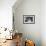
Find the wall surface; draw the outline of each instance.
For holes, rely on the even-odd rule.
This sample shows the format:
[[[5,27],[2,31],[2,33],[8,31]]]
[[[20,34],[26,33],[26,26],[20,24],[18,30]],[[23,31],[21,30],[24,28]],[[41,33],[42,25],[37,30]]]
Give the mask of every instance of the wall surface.
[[[46,46],[46,0],[40,0],[42,1],[38,0],[24,0],[19,4],[21,5],[16,5],[18,6],[14,5],[13,10],[13,11],[15,18],[14,17],[15,21],[14,23],[15,25],[15,29],[19,30],[18,31],[23,33],[25,38],[27,37],[28,39],[32,39],[36,42],[37,46]],[[23,15],[31,15],[34,14],[35,16],[35,24],[23,24]],[[43,43],[42,44],[42,45],[39,44]],[[17,4],[17,3],[16,2],[16,4]],[[27,34],[28,34],[28,35],[27,36]]]
[[[46,46],[46,0],[42,0],[41,3],[41,34],[42,42],[42,46]]]
[[[5,38],[5,35],[7,35],[7,36],[11,34],[9,32],[8,34],[9,30],[7,33],[3,30],[5,29],[1,29],[1,27],[5,28],[4,27],[9,29],[10,31],[12,28],[12,14],[13,16],[12,11],[12,7],[16,1],[17,0],[0,0],[0,31],[1,35],[0,33],[0,38]],[[1,34],[1,32],[2,32],[2,33]],[[9,38],[9,37],[8,36],[8,38]]]
[[[34,40],[36,44],[36,46],[41,46],[41,13],[40,15],[41,11],[41,1],[39,0],[23,0],[23,3],[22,1],[18,7],[16,7],[16,5],[14,5],[15,7],[13,9],[14,14],[14,18],[15,22],[14,21],[15,27],[18,31],[18,32],[22,32],[23,34],[23,36],[26,40],[26,38],[29,39]],[[35,24],[23,24],[23,15],[35,15]]]
[[[0,0],[0,27],[6,27],[10,29],[12,28],[12,8],[13,4],[17,1],[15,0]]]

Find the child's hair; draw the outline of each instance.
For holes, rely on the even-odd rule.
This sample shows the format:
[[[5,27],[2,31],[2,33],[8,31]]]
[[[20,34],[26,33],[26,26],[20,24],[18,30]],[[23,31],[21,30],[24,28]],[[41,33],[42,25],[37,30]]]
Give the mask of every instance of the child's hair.
[[[33,46],[35,46],[35,43],[33,41]],[[27,43],[29,42],[25,41],[25,45],[26,46],[26,42]]]

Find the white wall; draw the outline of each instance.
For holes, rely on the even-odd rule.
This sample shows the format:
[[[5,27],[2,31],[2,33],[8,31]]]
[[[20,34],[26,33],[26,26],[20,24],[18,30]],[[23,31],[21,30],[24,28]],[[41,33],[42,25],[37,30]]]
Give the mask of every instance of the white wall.
[[[46,0],[42,0],[41,3],[41,34],[42,42],[42,46],[46,46]]]
[[[12,28],[12,8],[13,4],[17,1],[15,0],[0,0],[0,27],[6,27],[10,29]]]
[[[28,38],[31,38],[31,39],[34,38],[35,41],[36,41],[37,44],[37,46],[39,46],[40,41],[41,41],[42,45],[40,45],[40,46],[46,46],[46,0],[41,0],[41,2],[40,2],[40,0],[33,0],[31,1],[31,0],[25,0],[25,1],[20,3],[21,5],[19,5],[19,6],[17,5],[18,7],[17,8],[15,4],[13,10],[14,11],[14,15],[15,15],[15,27],[18,31],[23,32],[24,36],[28,36]],[[36,16],[35,16],[35,19],[36,21],[35,21],[35,24],[33,24],[31,25],[31,24],[23,24],[23,15],[26,15],[27,14],[27,15],[30,15],[30,14],[35,14]],[[34,3],[36,3],[35,5]],[[27,33],[28,35],[26,35]],[[40,3],[42,3],[40,4]],[[32,9],[34,9],[32,10]],[[31,35],[29,36],[29,35]],[[39,40],[41,40],[39,41]],[[36,7],[35,6],[36,6]],[[41,36],[40,36],[41,35]],[[30,37],[31,36],[31,37]]]
[[[41,43],[41,22],[40,24],[41,20],[41,13],[40,15],[41,11],[41,1],[39,0],[23,0],[22,4],[21,2],[20,4],[16,9],[16,6],[14,4],[15,8],[12,10],[14,10],[14,14],[15,18],[14,16],[15,22],[15,28],[19,31],[17,32],[22,32],[24,34],[24,38],[28,37],[26,38],[31,39],[35,41],[36,45],[37,46],[42,46],[40,45]],[[23,15],[35,15],[35,24],[23,24]]]
[[[12,29],[12,16],[13,14],[12,14],[12,7],[16,1],[16,0],[0,0],[0,28],[2,27],[5,27],[11,30]],[[4,29],[2,30],[2,29],[0,29],[0,32],[2,32],[3,31],[3,33],[0,34],[0,38],[5,38],[5,35],[7,35],[7,33],[8,33],[9,36],[10,36],[10,33],[6,32],[3,31]],[[8,37],[8,38],[10,38]]]

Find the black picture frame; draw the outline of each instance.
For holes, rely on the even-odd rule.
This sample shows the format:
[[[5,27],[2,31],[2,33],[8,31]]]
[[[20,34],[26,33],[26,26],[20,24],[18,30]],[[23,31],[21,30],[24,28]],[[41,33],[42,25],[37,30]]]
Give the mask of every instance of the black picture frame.
[[[35,24],[35,15],[23,15],[23,24]]]

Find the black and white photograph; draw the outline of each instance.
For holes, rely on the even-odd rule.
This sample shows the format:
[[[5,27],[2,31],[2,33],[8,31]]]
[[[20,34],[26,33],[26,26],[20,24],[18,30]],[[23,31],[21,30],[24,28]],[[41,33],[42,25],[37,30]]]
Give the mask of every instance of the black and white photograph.
[[[23,15],[23,23],[26,24],[35,24],[35,15]]]

